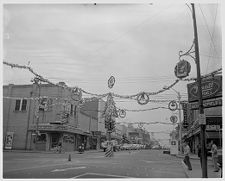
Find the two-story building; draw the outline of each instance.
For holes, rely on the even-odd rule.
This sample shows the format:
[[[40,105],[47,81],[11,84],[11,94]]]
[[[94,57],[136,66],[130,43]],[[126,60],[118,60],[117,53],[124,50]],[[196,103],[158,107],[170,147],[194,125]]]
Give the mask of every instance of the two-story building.
[[[80,109],[79,103],[80,97],[75,95],[70,91],[62,87],[48,84],[13,85],[12,83],[6,86],[3,86],[3,142],[4,149],[14,149],[37,150],[44,150],[48,151],[54,149],[61,141],[64,151],[70,151],[77,150],[79,145],[84,142],[86,149],[97,149],[97,135],[95,134],[98,130],[98,116],[89,115]],[[64,85],[64,82],[59,84]],[[87,105],[90,103],[84,103]]]

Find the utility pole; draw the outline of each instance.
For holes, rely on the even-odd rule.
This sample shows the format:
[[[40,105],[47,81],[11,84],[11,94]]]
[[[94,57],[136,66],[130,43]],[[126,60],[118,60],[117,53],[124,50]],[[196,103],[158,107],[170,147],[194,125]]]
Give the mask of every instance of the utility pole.
[[[179,147],[180,151],[181,154],[182,152],[182,143],[181,145],[182,141],[182,132],[181,117],[181,106],[180,102],[181,98],[180,92],[178,92],[178,100],[179,106],[178,104],[179,114],[179,138],[180,144],[179,145],[180,149]]]
[[[194,36],[195,54],[195,59],[197,70],[197,81],[198,87],[199,105],[199,114],[202,115],[204,115],[204,110],[203,106],[202,93],[201,80],[200,63],[199,51],[198,38],[197,27],[196,23],[195,8],[194,3],[191,3],[192,9],[193,22],[194,32]],[[200,134],[201,148],[202,166],[202,178],[207,178],[207,159],[206,150],[205,137],[205,133],[206,125],[204,122],[203,125],[200,121]],[[199,122],[200,120],[200,116],[199,117]]]

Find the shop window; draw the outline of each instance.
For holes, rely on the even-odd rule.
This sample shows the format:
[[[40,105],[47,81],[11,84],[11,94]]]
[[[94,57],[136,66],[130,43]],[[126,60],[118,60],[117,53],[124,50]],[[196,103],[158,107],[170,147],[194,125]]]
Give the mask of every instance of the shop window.
[[[27,100],[25,99],[17,99],[16,102],[15,107],[15,111],[26,111],[27,104]]]
[[[46,134],[41,134],[37,136],[37,142],[40,142],[38,143],[42,142],[46,142]]]

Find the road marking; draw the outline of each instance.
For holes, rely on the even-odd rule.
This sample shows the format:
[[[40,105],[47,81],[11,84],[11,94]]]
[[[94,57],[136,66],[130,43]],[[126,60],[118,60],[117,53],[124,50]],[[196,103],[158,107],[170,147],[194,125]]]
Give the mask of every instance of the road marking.
[[[156,161],[146,160],[142,160],[143,162],[150,163],[168,163],[166,164],[175,163],[179,163],[179,161]]]
[[[83,169],[87,167],[71,167],[73,168],[69,167],[71,168],[60,169],[56,169],[51,171],[52,172],[58,172],[70,170],[77,169]]]
[[[116,175],[109,174],[97,173],[90,173],[88,172],[80,175],[78,175],[72,178],[77,178],[87,175],[93,175],[106,176],[114,177],[123,178],[131,178],[131,177]]]
[[[73,163],[69,162],[71,163],[67,163],[55,164],[44,165],[40,166],[30,167],[25,168],[27,167],[18,169],[13,169],[5,171],[3,171],[4,173],[16,171],[20,171],[24,170],[35,169],[49,167],[63,165],[72,165],[75,163],[71,162]]]

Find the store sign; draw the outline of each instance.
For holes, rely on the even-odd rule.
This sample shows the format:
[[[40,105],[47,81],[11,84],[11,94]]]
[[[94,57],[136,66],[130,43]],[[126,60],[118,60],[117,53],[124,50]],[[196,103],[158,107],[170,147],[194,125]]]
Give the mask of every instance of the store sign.
[[[204,100],[207,99],[219,97],[222,97],[222,76],[216,76],[216,77],[208,79],[202,81],[202,97]],[[197,82],[192,83],[187,85],[188,91],[188,101],[190,102],[197,101],[199,100],[198,96],[199,92],[198,91],[198,86]]]
[[[186,128],[188,127],[188,123],[187,114],[188,104],[183,102],[180,104],[182,105],[183,113],[183,127]]]
[[[220,129],[220,125],[206,125],[206,130],[215,131],[215,130],[219,130]]]
[[[203,107],[206,108],[213,107],[222,106],[222,98],[218,99],[212,100],[203,100]],[[194,103],[189,103],[189,108],[193,110],[195,109],[199,109],[199,103],[197,102],[192,102]]]

